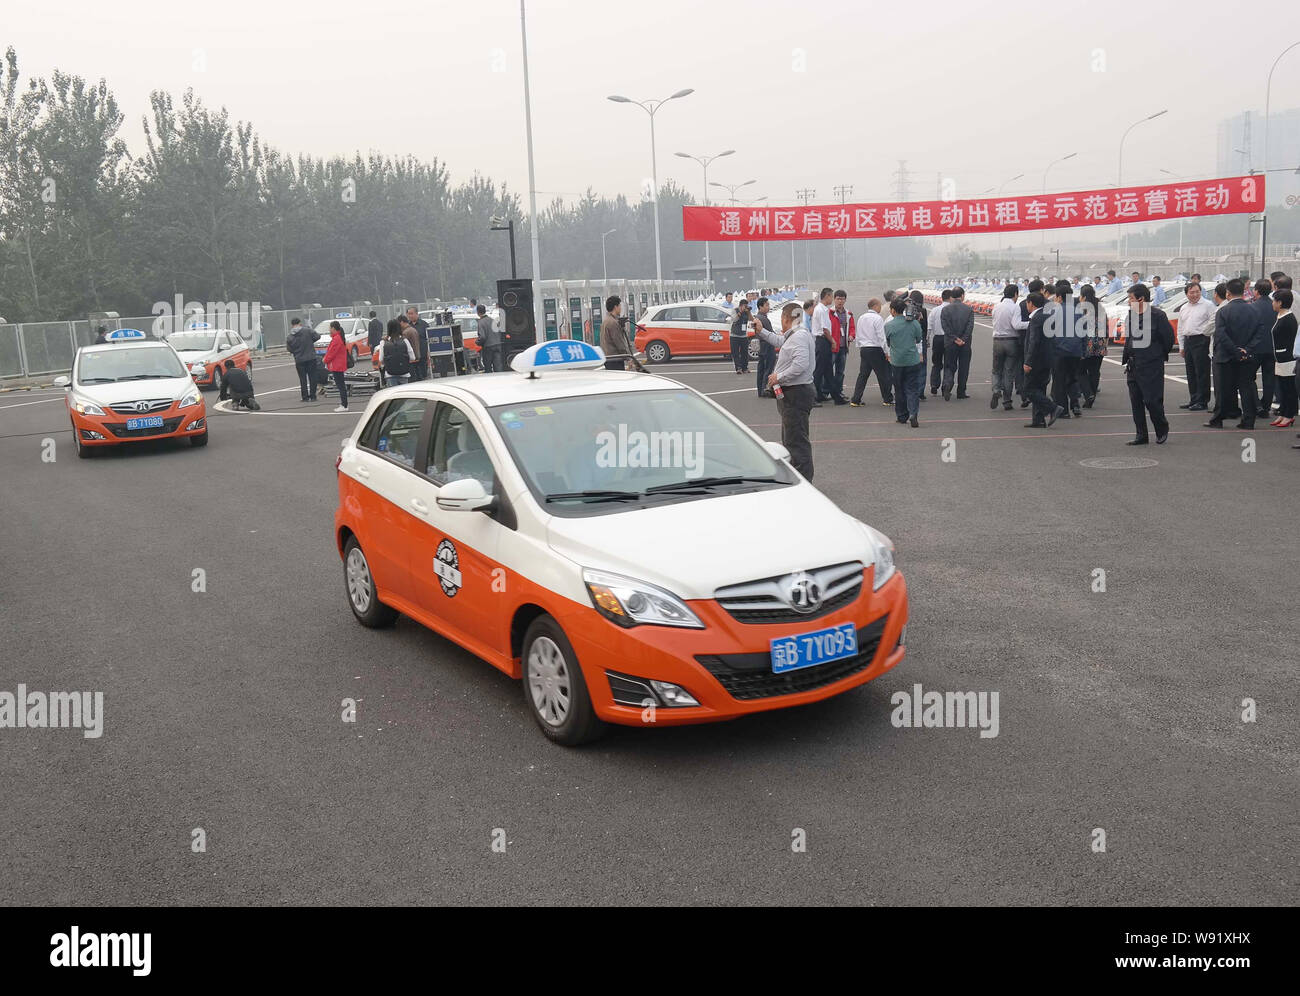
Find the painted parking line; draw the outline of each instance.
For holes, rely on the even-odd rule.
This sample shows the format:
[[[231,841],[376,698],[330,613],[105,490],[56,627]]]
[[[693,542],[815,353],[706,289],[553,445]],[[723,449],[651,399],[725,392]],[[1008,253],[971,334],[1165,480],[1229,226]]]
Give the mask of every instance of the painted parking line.
[[[1133,437],[1133,431],[1086,433],[1058,432],[1050,428],[1029,431],[1019,434],[932,437],[909,435],[900,435],[895,438],[878,437],[856,439],[852,438],[830,439],[812,438],[812,442],[817,445],[844,444],[913,442],[942,442],[946,440],[975,441],[1012,439],[1013,440],[1030,440],[1054,438],[1072,438]],[[1188,430],[1171,430],[1170,435],[1189,435],[1194,434],[1223,435],[1225,430],[1203,429],[1192,429]],[[1249,433],[1253,430],[1238,430],[1244,433]]]
[[[31,406],[55,401],[62,400],[65,395],[61,392],[58,396],[16,404],[0,406],[0,410],[4,410]]]

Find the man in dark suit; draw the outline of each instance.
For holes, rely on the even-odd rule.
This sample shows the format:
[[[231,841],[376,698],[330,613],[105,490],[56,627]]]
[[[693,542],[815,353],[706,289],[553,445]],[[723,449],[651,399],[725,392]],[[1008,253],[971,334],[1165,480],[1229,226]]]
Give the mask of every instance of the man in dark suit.
[[[384,325],[377,317],[376,311],[369,311],[368,336],[368,343],[369,347],[372,352],[379,346],[383,339],[384,335]]]
[[[1172,326],[1167,316],[1161,309],[1151,306],[1151,292],[1147,286],[1139,282],[1130,287],[1128,297],[1130,313],[1126,328],[1126,339],[1122,357],[1137,436],[1126,445],[1143,445],[1148,444],[1147,415],[1155,431],[1157,444],[1163,444],[1168,439],[1169,427],[1163,405],[1165,361],[1176,343]]]
[[[1253,285],[1258,297],[1249,304],[1258,320],[1255,337],[1249,347],[1256,367],[1260,370],[1262,394],[1258,414],[1262,418],[1270,418],[1275,388],[1275,360],[1272,331],[1276,316],[1273,309],[1271,295],[1274,287],[1269,279],[1262,278]]]
[[[1033,405],[1032,421],[1024,427],[1045,428],[1053,424],[1064,410],[1049,397],[1046,388],[1052,372],[1054,360],[1052,337],[1048,333],[1047,322],[1050,317],[1044,296],[1040,290],[1029,293],[1026,299],[1029,320],[1023,364],[1026,396]]]
[[[964,290],[960,287],[955,287],[948,305],[944,307],[940,317],[945,339],[942,393],[945,401],[950,400],[955,378],[958,399],[969,397],[966,390],[970,362],[974,323],[974,310],[964,302]]]
[[[1252,351],[1258,332],[1259,316],[1243,299],[1245,284],[1239,277],[1226,282],[1227,302],[1215,313],[1214,358],[1220,389],[1210,421],[1203,424],[1208,428],[1223,428],[1223,413],[1232,407],[1232,398],[1240,396],[1241,419],[1235,426],[1244,429],[1253,429],[1259,406],[1255,385],[1256,364]]]
[[[1028,294],[1044,292],[1045,285],[1041,279],[1035,278],[1028,283],[1026,296],[1020,301],[1020,321],[1027,323],[1030,316]],[[1023,369],[1017,375],[1015,388],[1021,399],[1021,409],[1029,406],[1030,402],[1027,394]],[[1021,332],[1021,350],[1023,355],[1027,346],[1028,328]]]

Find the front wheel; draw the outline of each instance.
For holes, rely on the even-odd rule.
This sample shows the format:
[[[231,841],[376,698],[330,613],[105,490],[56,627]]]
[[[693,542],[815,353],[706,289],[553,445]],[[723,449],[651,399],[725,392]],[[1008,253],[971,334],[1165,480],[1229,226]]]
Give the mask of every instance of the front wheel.
[[[90,459],[94,453],[93,447],[88,447],[82,442],[80,431],[74,423],[73,428],[73,432],[74,448],[79,459]]]
[[[666,343],[657,340],[651,342],[646,346],[645,353],[647,360],[652,363],[667,363],[671,358],[671,353]]]
[[[572,647],[563,631],[552,617],[543,615],[534,620],[526,632],[523,643],[523,694],[535,719],[545,735],[554,742],[568,746],[575,746],[595,740],[605,732],[607,725],[596,716],[584,678]]]
[[[367,559],[355,537],[350,537],[344,549],[344,571],[345,589],[350,607],[358,621],[369,628],[383,628],[393,625],[398,615],[396,611],[379,600]]]
[[[750,359],[756,361],[760,355],[760,345],[759,340],[756,338],[751,338],[748,344],[748,354]]]
[[[207,445],[208,441],[208,432],[206,429],[199,435],[189,437],[191,446],[193,448],[203,447]]]
[[[214,370],[212,381],[212,388],[219,393],[223,384],[223,377],[220,368]]]

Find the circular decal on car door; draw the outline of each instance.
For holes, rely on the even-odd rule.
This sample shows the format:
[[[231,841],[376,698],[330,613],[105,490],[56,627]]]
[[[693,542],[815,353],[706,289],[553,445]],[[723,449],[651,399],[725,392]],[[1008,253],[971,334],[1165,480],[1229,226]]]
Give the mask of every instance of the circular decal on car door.
[[[434,573],[438,576],[443,593],[449,597],[454,597],[462,587],[462,577],[459,567],[458,553],[453,543],[445,538],[438,546],[433,564]]]
[[[710,332],[709,337],[710,341],[715,342],[721,342],[723,338],[722,332],[718,331]]]

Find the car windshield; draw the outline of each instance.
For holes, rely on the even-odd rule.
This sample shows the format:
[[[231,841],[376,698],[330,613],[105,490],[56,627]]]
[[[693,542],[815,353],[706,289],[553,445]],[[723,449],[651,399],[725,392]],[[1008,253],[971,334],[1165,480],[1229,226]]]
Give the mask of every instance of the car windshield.
[[[187,375],[185,368],[171,347],[160,344],[155,346],[112,349],[99,349],[79,352],[77,359],[76,381],[79,385],[137,380],[179,378]]]
[[[499,406],[489,409],[511,454],[537,500],[555,515],[583,515],[618,510],[634,504],[653,503],[792,484],[798,479],[735,422],[704,399],[689,391],[655,390],[555,399],[537,404]]]
[[[214,349],[216,336],[214,332],[200,331],[186,331],[173,334],[167,337],[167,342],[175,349],[179,351],[209,351]]]

